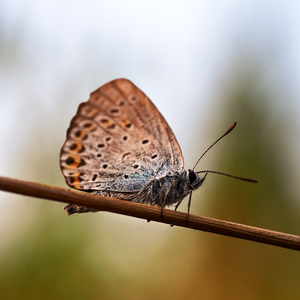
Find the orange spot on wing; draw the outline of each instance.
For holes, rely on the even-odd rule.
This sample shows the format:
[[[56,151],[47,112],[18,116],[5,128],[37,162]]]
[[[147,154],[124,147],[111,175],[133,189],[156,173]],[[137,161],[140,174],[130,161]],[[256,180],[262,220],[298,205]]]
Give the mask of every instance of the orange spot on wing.
[[[97,125],[94,123],[93,122],[91,126],[86,129],[91,132],[96,130],[97,129]]]
[[[84,131],[79,129],[79,130],[76,131],[75,134],[74,133],[76,139],[81,140],[85,140],[87,137],[87,133]]]
[[[81,165],[83,161],[82,160],[79,156],[72,154],[65,160],[66,165],[67,163],[68,168],[72,169],[76,169],[77,168]]]
[[[105,127],[103,128],[111,129],[115,128],[115,124],[113,120],[106,118],[108,119],[104,119],[100,120],[101,124],[101,126]]]
[[[79,175],[80,177],[80,172],[77,172],[73,175],[75,176],[69,177],[69,184],[75,188],[78,189],[82,189],[82,187],[80,185],[81,179],[80,181]]]
[[[71,151],[76,153],[80,153],[84,148],[82,143],[78,141],[74,141],[70,147],[70,149]]]
[[[94,118],[98,112],[98,109],[90,106],[85,106],[82,111],[82,115],[83,115],[90,118]]]
[[[125,119],[121,120],[121,123],[124,127],[129,128],[130,128],[132,124],[131,123],[129,120],[123,120]]]

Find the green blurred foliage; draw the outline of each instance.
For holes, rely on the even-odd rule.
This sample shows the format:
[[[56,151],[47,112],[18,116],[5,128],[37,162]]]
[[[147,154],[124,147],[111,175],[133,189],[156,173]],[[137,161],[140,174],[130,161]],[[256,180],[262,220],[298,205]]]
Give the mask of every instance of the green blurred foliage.
[[[23,231],[22,235],[18,235],[14,242],[1,251],[0,270],[0,283],[1,299],[81,299],[86,297],[91,299],[105,290],[105,279],[97,276],[90,266],[87,254],[87,249],[91,242],[91,238],[88,228],[87,220],[83,218],[79,219],[69,219],[67,225],[64,219],[65,215],[56,213],[62,209],[62,205],[54,204],[50,204],[43,202],[31,207],[34,212],[31,223],[24,231],[21,227],[18,231]]]

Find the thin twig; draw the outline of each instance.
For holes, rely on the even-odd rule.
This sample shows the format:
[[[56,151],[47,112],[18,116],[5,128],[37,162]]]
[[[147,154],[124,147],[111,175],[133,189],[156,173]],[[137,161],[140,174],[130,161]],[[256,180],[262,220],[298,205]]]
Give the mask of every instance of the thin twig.
[[[187,221],[187,213],[164,209],[163,218],[161,218],[161,208],[142,204],[85,193],[83,192],[56,187],[37,183],[19,180],[0,176],[0,190],[40,198],[66,203],[71,203],[94,208],[102,211],[106,211],[135,217],[174,225],[214,233],[262,243],[296,250],[300,250],[300,236],[293,235],[264,229],[211,218],[193,215],[190,214]]]

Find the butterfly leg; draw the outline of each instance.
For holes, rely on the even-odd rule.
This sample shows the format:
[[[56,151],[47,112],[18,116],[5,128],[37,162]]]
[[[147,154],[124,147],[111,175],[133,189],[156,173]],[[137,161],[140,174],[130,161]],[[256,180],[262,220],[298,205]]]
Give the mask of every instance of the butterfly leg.
[[[192,196],[192,192],[191,190],[189,194],[188,209],[188,213],[186,221],[187,222],[189,218],[190,210]]]
[[[163,205],[161,208],[161,219],[163,219]]]
[[[178,208],[181,203],[182,203],[183,199],[179,201],[176,205],[174,210],[177,211]]]
[[[188,209],[188,213],[187,218],[185,222],[187,222],[189,218],[190,211],[191,201],[192,196],[192,192],[189,193]],[[183,199],[181,201],[177,203],[174,210],[176,211],[179,206],[181,203]],[[174,225],[171,225],[172,228]]]
[[[174,211],[178,211],[177,210],[183,199],[179,201],[176,205]],[[172,225],[174,224],[170,225],[172,227],[175,225]]]
[[[161,208],[161,219],[163,219],[163,205]],[[149,219],[147,220],[148,224],[151,220]]]

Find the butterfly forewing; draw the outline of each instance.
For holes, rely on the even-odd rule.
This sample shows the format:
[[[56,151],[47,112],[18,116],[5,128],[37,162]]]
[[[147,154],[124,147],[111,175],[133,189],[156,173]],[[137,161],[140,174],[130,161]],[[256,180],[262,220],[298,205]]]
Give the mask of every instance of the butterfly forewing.
[[[172,131],[163,117],[148,97],[131,82],[126,79],[117,79],[106,84],[92,93],[88,102],[81,103],[76,115],[72,120],[67,133],[67,139],[61,150],[60,164],[68,185],[77,189],[90,190],[102,194],[106,191],[117,192],[120,199],[123,193],[137,193],[153,179],[163,177],[183,170],[183,159],[179,145]],[[128,198],[126,194],[123,198]]]

